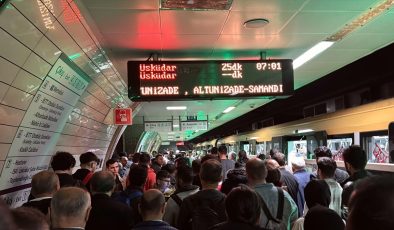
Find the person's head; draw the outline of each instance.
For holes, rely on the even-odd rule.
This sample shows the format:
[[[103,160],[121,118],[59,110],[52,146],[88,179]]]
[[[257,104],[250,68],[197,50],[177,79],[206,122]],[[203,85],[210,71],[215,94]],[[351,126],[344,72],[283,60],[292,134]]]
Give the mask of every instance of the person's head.
[[[265,164],[264,161],[261,160],[257,158],[256,158],[249,160],[246,164],[246,170],[248,181],[249,184],[254,185],[262,183],[265,183],[265,180],[267,176],[267,169]]]
[[[180,157],[175,160],[175,164],[176,168],[182,167],[185,166],[189,166],[190,168],[190,162],[188,158],[184,157]]]
[[[147,179],[148,174],[146,166],[140,165],[135,165],[130,168],[130,169],[128,177],[129,183],[130,186],[143,187]]]
[[[193,181],[193,171],[190,167],[184,166],[179,168],[178,167],[176,174],[176,179],[177,187],[180,188],[184,187],[188,185],[191,185]]]
[[[128,155],[127,156],[129,161],[132,161],[133,159],[133,153],[128,153]]]
[[[345,225],[342,219],[341,218],[335,211],[323,206],[317,205],[317,206],[310,208],[304,219],[304,230],[317,230],[315,229],[324,230],[343,230],[345,229]]]
[[[224,145],[220,145],[218,149],[219,154],[222,155],[227,155],[227,147]]]
[[[18,230],[49,230],[50,228],[45,215],[37,209],[36,208],[26,207],[19,207],[15,209],[12,209],[11,211],[13,218]]]
[[[119,165],[118,161],[117,161],[113,159],[109,159],[106,163],[106,168],[107,170],[112,172],[114,175],[118,175],[119,171]]]
[[[108,171],[102,171],[94,173],[90,181],[90,186],[92,194],[101,193],[107,194],[110,196],[112,193],[115,187],[115,180],[112,172]]]
[[[331,158],[327,157],[320,157],[317,161],[318,170],[317,173],[319,177],[319,178],[324,179],[329,178],[333,178],[337,167],[336,161]]]
[[[347,223],[347,228],[350,230],[359,230],[370,229],[379,230],[394,229],[394,220],[393,216],[394,210],[394,176],[390,175],[384,176],[374,176],[363,180],[356,186],[349,204],[349,215]]]
[[[164,193],[166,189],[170,186],[171,182],[170,184],[171,181],[169,172],[165,170],[161,170],[157,172],[156,177],[156,188],[162,192]]]
[[[277,161],[280,166],[285,166],[286,163],[285,156],[283,153],[276,151],[272,157],[271,158]]]
[[[276,169],[268,169],[267,174],[266,181],[267,183],[271,183],[278,187],[281,187],[282,185],[281,180],[280,182],[281,176],[281,174],[278,168],[274,168]]]
[[[148,166],[150,163],[151,158],[149,154],[147,153],[142,153],[140,156],[139,160],[139,164]]]
[[[232,161],[236,161],[237,154],[234,152],[230,152],[229,155],[229,159],[234,160]]]
[[[36,174],[32,177],[31,186],[32,184],[31,194],[36,198],[47,197],[51,197],[60,187],[60,185],[58,177],[55,172],[47,171],[41,171]]]
[[[265,163],[268,170],[276,169],[280,167],[280,166],[276,160],[272,159],[268,159],[264,161],[266,162]]]
[[[262,153],[258,155],[257,158],[261,159],[262,160],[266,160],[266,155]]]
[[[126,166],[128,162],[128,158],[126,156],[122,156],[120,159],[120,162],[124,168]]]
[[[163,166],[165,162],[164,163],[164,158],[162,154],[157,154],[155,158],[156,163],[161,166]]]
[[[222,193],[227,194],[234,188],[240,186],[240,184],[247,184],[247,177],[245,168],[241,167],[242,168],[236,168],[232,169],[227,172],[227,179],[223,181],[220,190]]]
[[[324,146],[320,146],[318,147],[314,150],[314,154],[316,159],[316,161],[321,157],[325,157],[332,158],[332,153],[330,149],[328,147]]]
[[[169,172],[171,175],[175,175],[176,171],[176,169],[175,164],[171,163],[168,163],[162,167],[161,170],[165,170]]]
[[[210,153],[214,155],[218,155],[218,148],[216,147],[212,147],[210,151]]]
[[[231,190],[231,191],[227,196],[225,200],[225,207],[228,218],[229,221],[234,222],[238,222],[245,223],[251,225],[258,225],[261,212],[261,205],[259,195],[255,192],[245,185],[242,185]]]
[[[277,153],[279,152],[278,149],[274,148],[272,149],[270,149],[269,154],[271,158]]]
[[[211,185],[214,186],[218,184],[222,179],[222,167],[221,163],[216,160],[211,159],[202,163],[200,171],[200,178],[203,188],[207,187]]]
[[[82,154],[81,153],[79,160],[80,160],[81,168],[85,168],[91,170],[89,171],[95,172],[96,169],[99,162],[99,160],[97,156],[93,153],[91,152],[87,152]]]
[[[152,189],[145,191],[141,199],[141,201],[139,205],[139,209],[141,214],[144,221],[155,220],[161,220],[164,214],[165,206],[165,198],[163,194],[159,190],[155,189]]]
[[[132,160],[134,164],[138,164],[140,159],[141,153],[137,152],[133,154],[132,159]]]
[[[304,158],[305,157],[296,157],[291,161],[292,167],[293,172],[294,172],[304,169],[306,165]]]
[[[51,202],[50,212],[52,224],[53,229],[54,228],[81,227],[84,228],[88,219],[91,207],[91,203],[90,196],[88,192],[80,188],[74,187],[66,187],[62,188],[53,195]]]
[[[2,230],[16,230],[17,228],[14,222],[10,209],[7,205],[3,200],[4,199],[0,199],[0,214],[1,212],[0,219],[0,225]]]
[[[201,166],[201,161],[200,159],[196,159],[192,161],[192,165],[193,173],[197,175],[199,174]]]
[[[69,153],[67,152],[56,152],[56,153],[53,157],[51,162],[51,166],[54,171],[64,171],[70,174],[72,173],[72,168],[75,166],[76,162],[75,158]]]
[[[201,164],[202,164],[206,161],[211,159],[215,160],[219,162],[219,159],[217,155],[208,154],[208,155],[203,156],[201,159]]]
[[[323,206],[328,207],[331,201],[331,194],[330,189],[327,183],[323,180],[311,180],[306,186],[304,190],[304,194],[306,203],[309,208],[319,205]]]
[[[238,157],[239,161],[244,162],[242,163],[246,163],[248,161],[247,154],[245,150],[240,150],[238,153]]]
[[[355,172],[365,169],[365,167],[367,163],[367,156],[365,152],[361,147],[356,145],[353,145],[349,147],[343,152],[343,157],[346,169],[349,173],[351,175]]]

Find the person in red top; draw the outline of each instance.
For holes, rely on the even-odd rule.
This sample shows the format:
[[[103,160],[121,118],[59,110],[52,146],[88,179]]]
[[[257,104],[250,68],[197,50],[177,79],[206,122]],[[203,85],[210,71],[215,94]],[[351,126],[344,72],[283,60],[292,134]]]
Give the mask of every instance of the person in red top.
[[[149,164],[150,162],[150,155],[147,153],[142,153],[140,156],[139,165],[142,165],[147,167],[148,176],[146,182],[144,186],[144,191],[146,191],[150,189],[154,189],[155,188],[156,180],[156,174],[153,169],[154,168],[151,168]]]

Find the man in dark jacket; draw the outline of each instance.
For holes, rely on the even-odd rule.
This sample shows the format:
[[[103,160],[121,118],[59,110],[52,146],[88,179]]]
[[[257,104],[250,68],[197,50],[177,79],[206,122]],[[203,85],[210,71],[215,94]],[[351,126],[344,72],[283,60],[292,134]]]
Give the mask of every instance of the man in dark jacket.
[[[361,147],[356,145],[352,145],[344,151],[343,156],[345,167],[350,176],[341,184],[343,188],[342,196],[343,216],[345,218],[347,218],[348,203],[351,195],[354,189],[356,183],[362,179],[367,177],[371,175],[370,173],[365,170],[367,162],[367,156],[365,152]]]
[[[75,159],[70,153],[66,152],[56,152],[56,153],[53,157],[51,162],[51,166],[54,172],[58,175],[60,184],[60,187],[78,186],[82,186],[80,181],[74,179],[72,175],[72,170],[74,167],[76,162]]]
[[[167,223],[162,220],[166,204],[164,195],[160,191],[156,189],[150,189],[145,192],[141,199],[139,207],[140,212],[143,218],[143,222],[136,225],[133,229],[136,230],[149,230],[153,229],[158,230],[177,230],[173,227]]]
[[[221,163],[217,160],[211,159],[206,161],[201,165],[200,176],[202,186],[202,190],[192,195],[185,198],[182,203],[178,220],[178,229],[208,229],[214,225],[226,220],[225,207],[225,195],[217,190],[218,184],[222,179],[222,168]]]
[[[89,182],[95,171],[97,167],[99,160],[97,156],[93,153],[91,152],[87,152],[82,154],[81,154],[79,159],[80,161],[80,169],[79,169],[73,174],[73,178],[82,182],[90,192],[90,186]]]
[[[108,171],[101,171],[95,173],[92,177],[90,182],[92,197],[92,208],[90,212],[89,218],[86,225],[86,230],[105,229],[127,230],[131,228],[131,220],[132,216],[130,207],[124,204],[110,198],[115,186],[115,181],[112,173]]]
[[[35,208],[39,210],[46,215],[49,209],[51,200],[53,195],[60,187],[58,176],[54,172],[48,171],[41,171],[33,176],[31,181],[32,186],[31,193],[34,198],[26,203],[23,204],[24,207],[30,207]]]
[[[143,221],[138,209],[143,193],[143,188],[147,179],[147,168],[142,165],[135,165],[130,168],[130,170],[128,177],[129,183],[128,187],[120,193],[114,194],[113,198],[118,201],[130,206],[132,213],[132,226]]]

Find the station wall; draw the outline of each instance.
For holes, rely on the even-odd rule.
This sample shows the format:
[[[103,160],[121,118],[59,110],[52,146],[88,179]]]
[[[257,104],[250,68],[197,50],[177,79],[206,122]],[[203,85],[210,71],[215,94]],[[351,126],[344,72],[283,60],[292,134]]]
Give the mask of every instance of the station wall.
[[[99,44],[75,3],[65,0],[54,1],[46,0],[15,0],[0,8],[0,173],[0,195],[11,206],[17,206],[26,201],[30,186],[31,176],[40,171],[48,168],[53,154],[57,151],[66,151],[72,153],[79,165],[79,154],[88,151],[95,152],[103,161],[112,153],[109,149],[112,140],[117,138],[114,131],[122,128],[112,124],[112,107],[128,107],[132,105],[127,96],[127,86],[113,66]],[[122,135],[120,131],[116,135]]]

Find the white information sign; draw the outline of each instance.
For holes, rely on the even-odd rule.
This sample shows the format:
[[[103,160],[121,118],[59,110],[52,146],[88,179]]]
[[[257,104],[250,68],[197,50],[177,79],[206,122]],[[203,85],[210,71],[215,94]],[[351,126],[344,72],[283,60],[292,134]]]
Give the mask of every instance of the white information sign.
[[[81,74],[77,73],[77,71],[70,67],[68,63],[67,63],[61,59],[58,59],[58,60],[54,65],[50,71],[48,75],[79,95],[83,95],[82,94],[86,89],[89,83],[87,79],[84,78]]]
[[[68,104],[74,106],[78,101],[80,97],[81,96],[68,89],[50,77],[48,75],[40,87],[40,91],[41,91]]]
[[[1,196],[1,197],[10,208],[16,208],[22,206],[22,204],[27,202],[30,192],[31,188],[28,188],[14,192],[9,193]]]
[[[171,132],[172,130],[172,122],[170,121],[158,121],[156,122],[146,122],[144,123],[145,129],[145,131],[149,131],[166,132]]]
[[[55,146],[58,139],[61,133],[56,133],[34,129],[29,128],[19,127],[17,133],[10,150],[8,156],[21,156],[50,155],[54,155],[51,151]]]
[[[39,171],[48,169],[50,160],[57,142],[70,114],[81,95],[86,89],[89,83],[89,77],[84,73],[64,55],[62,54],[43,81],[27,110],[15,136],[9,151],[0,176],[0,191],[6,189],[11,189],[9,197],[13,197],[11,190],[25,189],[27,184],[31,183],[31,177]],[[19,199],[11,202],[19,202]]]
[[[21,126],[40,129],[50,131],[57,132],[61,132],[67,120],[69,115],[72,111],[73,107],[53,97],[38,91],[28,109],[22,121]]]
[[[208,128],[208,122],[206,121],[181,121],[180,124],[181,131],[192,130],[207,130]]]
[[[29,184],[31,181],[32,176],[40,171],[48,169],[51,158],[51,156],[30,157],[24,156],[26,157],[8,157],[5,161],[5,165],[4,165],[0,180],[0,190],[2,190],[22,185]]]

